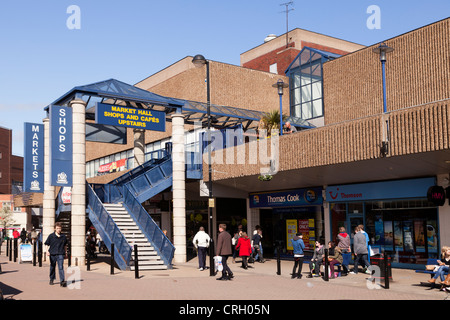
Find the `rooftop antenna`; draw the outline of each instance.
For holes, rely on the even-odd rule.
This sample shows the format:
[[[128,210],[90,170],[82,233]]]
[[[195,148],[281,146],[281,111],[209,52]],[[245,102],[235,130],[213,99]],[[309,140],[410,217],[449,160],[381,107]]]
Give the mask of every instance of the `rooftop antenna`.
[[[295,2],[292,1],[288,2],[280,4],[280,6],[285,6],[286,8],[286,10],[281,12],[282,13],[286,12],[286,48],[288,48],[288,42],[289,44],[288,35],[288,16],[289,12],[294,10],[293,8],[289,9],[289,5],[293,5],[293,3]]]

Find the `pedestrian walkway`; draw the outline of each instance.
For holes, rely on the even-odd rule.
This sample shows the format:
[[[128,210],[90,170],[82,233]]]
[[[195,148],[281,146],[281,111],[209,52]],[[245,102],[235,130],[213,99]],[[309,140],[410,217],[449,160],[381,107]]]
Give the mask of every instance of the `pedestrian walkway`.
[[[60,287],[58,276],[53,286],[49,285],[49,263],[44,261],[42,267],[34,266],[30,263],[11,263],[2,251],[0,262],[2,270],[0,277],[0,286],[6,299],[23,300],[104,300],[139,300],[254,300],[256,292],[259,301],[272,300],[442,300],[449,298],[447,293],[418,285],[422,281],[427,281],[429,277],[423,274],[417,274],[412,270],[392,269],[393,280],[389,289],[383,289],[384,279],[378,286],[367,280],[369,276],[363,273],[332,279],[328,282],[320,278],[305,278],[309,269],[307,264],[303,264],[303,279],[291,279],[292,261],[281,261],[281,275],[276,275],[277,267],[276,260],[268,260],[264,263],[251,264],[248,270],[240,269],[241,263],[230,263],[231,270],[235,273],[232,281],[216,281],[217,276],[211,278],[209,270],[199,271],[197,259],[177,265],[171,270],[140,271],[140,279],[135,279],[135,272],[115,269],[114,275],[110,275],[110,266],[106,255],[92,262],[90,271],[86,271],[86,267],[76,268],[69,273],[66,266],[66,280],[70,281],[67,288]]]

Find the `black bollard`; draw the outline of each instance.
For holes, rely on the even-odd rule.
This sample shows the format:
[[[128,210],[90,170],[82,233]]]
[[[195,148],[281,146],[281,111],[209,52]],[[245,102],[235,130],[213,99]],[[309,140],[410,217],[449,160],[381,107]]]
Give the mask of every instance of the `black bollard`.
[[[14,239],[14,245],[13,262],[16,262],[17,261],[18,253],[18,239]]]
[[[114,243],[112,243],[111,246],[111,252],[110,269],[110,274],[113,275],[114,275],[114,265],[115,261],[114,256]]]
[[[42,267],[42,256],[43,252],[42,247],[42,242],[40,241],[38,241],[38,261],[39,267]]]
[[[385,275],[385,289],[389,289],[389,275],[390,277],[389,268],[388,256],[386,252],[384,253]]]
[[[281,248],[279,245],[277,248],[277,275],[281,275]]]
[[[37,245],[36,240],[33,240],[33,266],[36,266],[36,259],[37,251],[36,253],[37,247]]]
[[[135,279],[139,279],[139,271],[138,254],[138,247],[135,243],[134,246],[134,261],[135,275]]]
[[[87,267],[87,271],[90,271],[90,256],[88,253],[87,257],[87,261],[86,265]]]
[[[329,281],[329,270],[328,253],[328,249],[324,249],[324,254],[325,258],[324,259],[324,279],[325,281]]]
[[[69,242],[67,250],[68,263],[68,267],[71,267],[71,246]]]
[[[214,243],[212,237],[210,239],[209,251],[210,261],[209,265],[210,263],[209,269],[210,267],[210,276],[214,276],[216,275],[215,268],[214,255],[215,257],[214,247]]]
[[[10,242],[9,239],[10,238],[6,239],[6,245],[7,243],[6,252],[6,256],[9,256],[9,250],[10,244],[9,246]]]
[[[9,241],[9,261],[12,261],[12,239],[7,240]]]

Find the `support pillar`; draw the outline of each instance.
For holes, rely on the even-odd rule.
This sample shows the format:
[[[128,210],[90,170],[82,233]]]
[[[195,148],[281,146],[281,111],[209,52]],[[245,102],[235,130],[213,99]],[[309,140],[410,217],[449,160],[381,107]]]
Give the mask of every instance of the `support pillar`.
[[[184,115],[177,113],[172,116],[172,140],[173,182],[173,236],[175,249],[174,260],[175,263],[185,263],[187,259],[186,256],[186,210],[185,181],[185,149],[184,126]]]
[[[450,199],[446,199],[444,205],[438,207],[438,218],[439,224],[438,228],[439,232],[440,245],[441,247],[449,243],[450,243]],[[449,185],[450,174],[442,174],[437,176],[437,185],[442,187],[446,189]]]
[[[134,139],[134,167],[137,167],[141,165],[145,162],[145,130],[141,129],[133,129]]]
[[[42,237],[44,243],[50,234],[54,232],[55,220],[55,187],[51,186],[50,169],[50,127],[49,118],[43,119],[44,127],[44,183],[43,206],[43,224]],[[46,250],[45,247],[44,245],[44,250]]]
[[[73,266],[77,262],[78,266],[85,266],[85,260],[86,206],[86,164],[85,121],[86,103],[80,99],[76,99],[70,102],[70,106],[73,112],[73,175],[72,198],[71,229],[71,261]]]
[[[325,240],[325,244],[326,244],[330,241],[331,241],[332,236],[331,227],[330,204],[327,200],[325,191],[328,185],[324,185],[323,188],[323,204],[324,216]],[[351,229],[346,231],[351,232]]]

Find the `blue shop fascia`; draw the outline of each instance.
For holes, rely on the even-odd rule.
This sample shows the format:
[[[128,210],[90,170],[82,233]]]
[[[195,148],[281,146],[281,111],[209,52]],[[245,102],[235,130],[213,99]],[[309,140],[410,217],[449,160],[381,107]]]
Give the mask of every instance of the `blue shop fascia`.
[[[438,206],[427,199],[427,191],[436,184],[436,177],[421,178],[332,186],[328,186],[325,191],[329,217],[331,239],[336,239],[340,227],[344,226],[353,239],[354,229],[357,225],[363,225],[370,238],[370,244],[375,254],[385,252],[393,259],[392,267],[415,268],[419,264],[426,264],[427,258],[437,258],[440,253],[439,219]]]
[[[306,248],[305,252],[306,256],[312,256],[316,239],[325,238],[324,229],[322,187],[312,187],[277,191],[253,193],[249,193],[249,200],[250,208],[259,209],[260,225],[263,231],[263,248],[268,253],[264,256],[276,255],[278,248],[281,248],[281,253],[282,257],[293,257],[292,239],[298,231],[303,234],[303,238]]]

